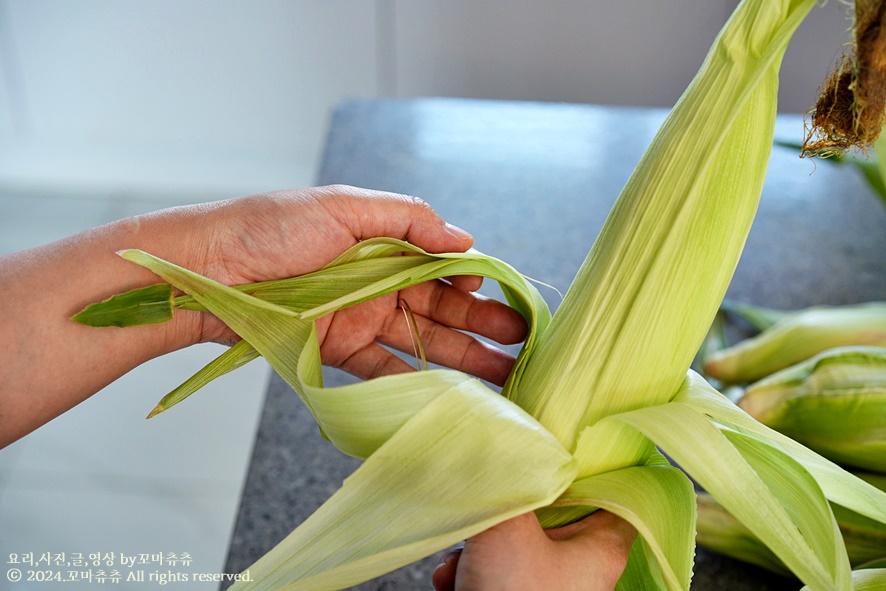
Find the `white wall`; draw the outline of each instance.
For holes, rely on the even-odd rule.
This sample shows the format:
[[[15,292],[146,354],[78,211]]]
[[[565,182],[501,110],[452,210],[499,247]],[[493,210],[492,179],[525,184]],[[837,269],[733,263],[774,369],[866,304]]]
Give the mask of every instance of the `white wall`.
[[[343,97],[376,95],[375,4],[345,0],[300,1],[190,0],[152,0],[148,2],[109,0],[11,0],[1,3],[3,88],[0,97],[5,124],[0,179],[19,184],[134,186],[156,191],[279,188],[312,174],[329,107]]]
[[[660,106],[670,106],[694,74],[715,34],[731,12],[737,0],[341,0],[0,0],[0,189],[102,191],[225,195],[309,183],[313,177],[330,109],[344,97],[434,95]],[[836,58],[845,24],[839,2],[830,2],[815,11],[798,33],[785,60],[781,110],[800,113],[813,102],[815,89]]]
[[[527,100],[558,101],[671,107],[695,74],[715,36],[737,5],[739,0],[534,0],[397,0],[394,31],[396,41],[395,72],[398,93],[409,96],[439,94]],[[796,34],[786,57],[780,101],[783,112],[803,112],[812,104],[815,91],[835,61],[847,24],[839,3],[832,1],[813,11]]]

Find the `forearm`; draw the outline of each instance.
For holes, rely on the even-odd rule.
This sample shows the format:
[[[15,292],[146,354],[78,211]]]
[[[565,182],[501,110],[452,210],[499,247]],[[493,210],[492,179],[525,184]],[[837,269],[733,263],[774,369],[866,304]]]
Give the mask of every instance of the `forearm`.
[[[412,197],[338,186],[254,195],[234,200],[167,210],[114,223],[47,246],[0,258],[0,294],[4,295],[0,323],[0,448],[79,403],[144,361],[203,340],[230,342],[237,336],[211,314],[182,311],[166,324],[125,328],[90,328],[69,320],[86,305],[125,291],[159,282],[151,273],[116,256],[117,250],[137,248],[230,286],[295,276],[315,271],[361,240],[385,236],[406,240],[430,252],[463,252],[473,244],[469,233],[449,225],[425,203]],[[429,358],[492,380],[504,381],[514,359],[493,347],[482,345],[461,331],[475,332],[499,342],[512,343],[524,338],[526,324],[514,310],[467,293],[480,285],[477,279],[456,278],[460,289],[441,282],[413,291],[426,315],[423,326],[440,340],[428,339]],[[401,316],[395,293],[389,297],[339,312],[335,323],[327,317],[320,344],[324,360],[364,378],[374,377],[394,355],[375,341],[408,350],[412,336],[390,328]]]
[[[141,363],[199,341],[201,313],[182,313],[171,323],[123,329],[86,327],[71,321],[70,317],[87,305],[120,292],[159,282],[153,274],[120,258],[115,252],[125,248],[139,248],[181,264],[190,262],[181,258],[194,251],[187,229],[187,209],[176,215],[160,214],[116,222],[46,246],[0,258],[0,290],[4,301],[0,324],[2,339],[0,358],[0,448],[10,443],[74,406]]]

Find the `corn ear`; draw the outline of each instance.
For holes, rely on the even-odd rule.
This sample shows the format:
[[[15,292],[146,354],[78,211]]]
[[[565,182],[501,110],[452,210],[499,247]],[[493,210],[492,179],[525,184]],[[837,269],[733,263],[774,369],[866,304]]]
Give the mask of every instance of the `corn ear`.
[[[886,303],[873,302],[864,304],[836,307],[813,307],[790,314],[755,337],[741,342],[733,347],[708,355],[705,365],[705,374],[727,383],[751,382],[811,357],[816,354],[831,348],[853,345],[886,346]]]
[[[510,396],[554,433],[568,449],[574,449],[580,430],[610,414],[667,401],[679,387],[710,326],[730,282],[758,205],[773,140],[780,62],[792,34],[815,2],[804,1],[742,2],[719,35],[698,74],[669,115],[622,192],[593,247],[569,289],[551,325],[529,361],[529,370]]]
[[[843,535],[852,568],[869,568],[873,565],[886,560],[886,527],[882,524],[839,506],[833,506],[834,513]],[[880,474],[862,473],[856,473],[860,478],[881,490],[886,491],[886,476]]]
[[[886,347],[844,347],[826,351],[804,362],[776,373],[748,387],[737,404],[759,421],[790,437],[838,463],[886,473]]]

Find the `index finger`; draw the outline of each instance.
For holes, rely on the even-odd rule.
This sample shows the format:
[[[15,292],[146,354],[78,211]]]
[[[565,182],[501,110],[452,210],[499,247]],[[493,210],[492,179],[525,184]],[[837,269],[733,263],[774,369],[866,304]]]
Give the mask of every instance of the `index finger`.
[[[380,237],[389,237],[405,240],[431,253],[452,252],[464,252],[472,246],[473,238],[467,231],[447,222],[423,199],[407,195],[337,185],[322,188],[331,198],[321,201],[336,220],[350,231],[353,237],[358,240]]]

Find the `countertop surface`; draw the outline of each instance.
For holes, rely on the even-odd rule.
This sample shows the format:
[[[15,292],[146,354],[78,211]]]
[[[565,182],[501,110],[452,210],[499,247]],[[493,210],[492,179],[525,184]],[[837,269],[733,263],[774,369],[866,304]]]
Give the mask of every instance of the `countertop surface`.
[[[318,184],[342,183],[423,197],[449,221],[472,232],[477,249],[507,261],[523,273],[564,292],[595,239],[612,204],[667,112],[662,110],[597,106],[446,99],[352,101],[339,106],[332,119]],[[758,214],[727,298],[788,310],[818,304],[842,304],[886,299],[886,209],[852,167],[800,159],[795,150],[775,146]],[[272,376],[225,572],[240,572],[275,545],[329,497],[358,464],[321,438],[308,412],[281,379]],[[755,591],[800,589],[801,583],[698,549],[692,591]],[[439,556],[434,556],[354,588],[367,591],[430,589],[430,574]],[[782,114],[777,123],[776,140],[800,142],[804,133],[802,117]],[[326,373],[327,384],[342,384],[351,379],[332,370]],[[556,291],[541,289],[553,310],[560,299]]]

